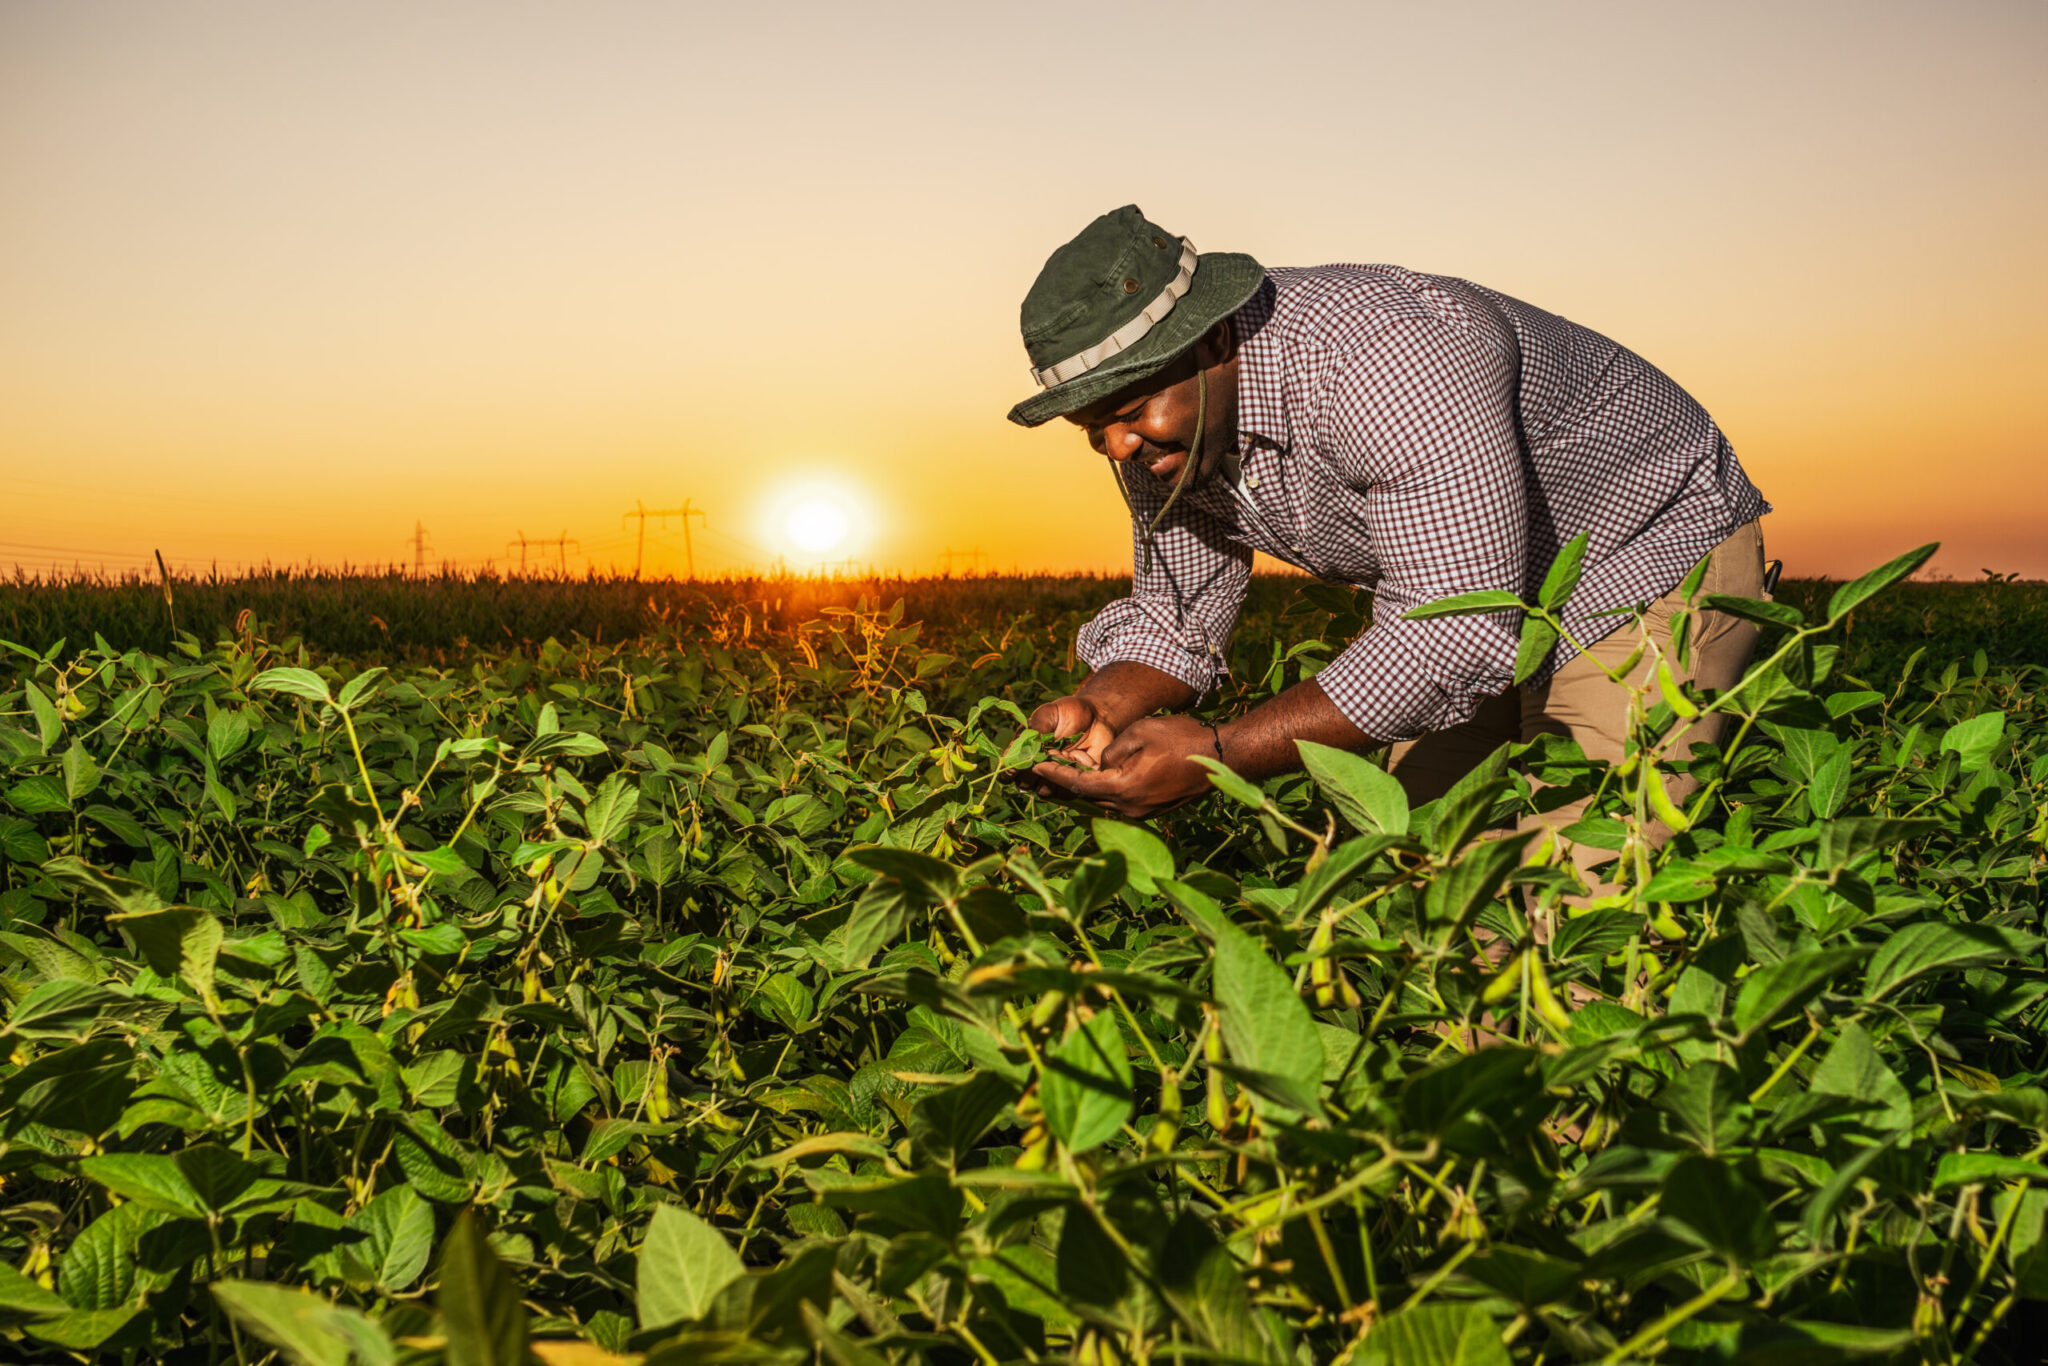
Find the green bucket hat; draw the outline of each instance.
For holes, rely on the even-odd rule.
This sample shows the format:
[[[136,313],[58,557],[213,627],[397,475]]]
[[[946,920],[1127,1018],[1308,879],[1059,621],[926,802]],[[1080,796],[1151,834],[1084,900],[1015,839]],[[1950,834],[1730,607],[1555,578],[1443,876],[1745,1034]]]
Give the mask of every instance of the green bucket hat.
[[[1020,324],[1034,379],[1044,391],[1012,408],[1009,419],[1028,428],[1079,410],[1166,366],[1251,298],[1265,280],[1264,268],[1251,256],[1237,253],[1197,253],[1192,243],[1151,223],[1135,205],[1127,205],[1096,219],[1048,259],[1022,304]]]

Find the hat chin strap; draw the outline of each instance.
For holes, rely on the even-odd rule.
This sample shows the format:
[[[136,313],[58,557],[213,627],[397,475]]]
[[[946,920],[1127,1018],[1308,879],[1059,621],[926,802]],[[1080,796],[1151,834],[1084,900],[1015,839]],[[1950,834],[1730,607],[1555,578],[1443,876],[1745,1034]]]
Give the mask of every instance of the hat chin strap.
[[[1199,256],[1191,240],[1182,237],[1183,250],[1175,278],[1135,317],[1117,329],[1101,342],[1052,366],[1032,369],[1032,377],[1043,388],[1050,388],[1086,373],[1140,340],[1173,310],[1177,302],[1191,287]]]

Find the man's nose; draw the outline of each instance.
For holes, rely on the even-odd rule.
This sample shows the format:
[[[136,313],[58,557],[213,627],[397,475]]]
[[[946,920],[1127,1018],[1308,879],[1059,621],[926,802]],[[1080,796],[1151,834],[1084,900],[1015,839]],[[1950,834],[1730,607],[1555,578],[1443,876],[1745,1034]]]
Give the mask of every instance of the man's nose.
[[[1130,425],[1114,424],[1103,428],[1101,436],[1101,448],[1104,454],[1113,460],[1126,461],[1137,456],[1144,446],[1144,439]]]

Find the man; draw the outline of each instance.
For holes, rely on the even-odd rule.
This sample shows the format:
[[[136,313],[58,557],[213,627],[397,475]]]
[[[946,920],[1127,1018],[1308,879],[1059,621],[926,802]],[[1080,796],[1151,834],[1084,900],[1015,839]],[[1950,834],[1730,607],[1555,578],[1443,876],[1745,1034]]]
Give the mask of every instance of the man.
[[[1628,697],[1598,667],[1619,667],[1641,640],[1626,618],[1595,614],[1645,603],[1650,634],[1667,653],[1677,587],[1705,556],[1705,591],[1764,597],[1760,516],[1769,510],[1708,414],[1656,368],[1597,333],[1473,283],[1377,265],[1266,270],[1247,255],[1199,252],[1128,206],[1097,219],[1049,259],[1022,306],[1023,336],[1041,392],[1009,413],[1027,427],[1066,416],[1110,462],[1133,519],[1136,566],[1132,596],[1108,605],[1078,636],[1077,652],[1093,671],[1074,693],[1038,708],[1030,723],[1044,733],[1078,736],[1079,768],[1047,762],[1033,770],[1036,791],[1146,818],[1207,792],[1206,755],[1255,780],[1298,767],[1298,739],[1357,750],[1392,743],[1390,767],[1417,802],[1437,795],[1502,743],[1548,732],[1572,736],[1592,758],[1622,759]],[[1240,717],[1214,727],[1183,713],[1224,675],[1223,651],[1243,602],[1255,549],[1327,579],[1374,589],[1373,624],[1319,673]],[[1566,619],[1591,660],[1562,645],[1528,684],[1512,686],[1519,625],[1515,612],[1404,622],[1407,609],[1476,589],[1531,593],[1562,546],[1583,530],[1592,540]],[[1704,688],[1728,687],[1747,665],[1754,629],[1722,614],[1700,613],[1692,630],[1692,679]],[[1718,738],[1711,724],[1694,729],[1688,741]]]

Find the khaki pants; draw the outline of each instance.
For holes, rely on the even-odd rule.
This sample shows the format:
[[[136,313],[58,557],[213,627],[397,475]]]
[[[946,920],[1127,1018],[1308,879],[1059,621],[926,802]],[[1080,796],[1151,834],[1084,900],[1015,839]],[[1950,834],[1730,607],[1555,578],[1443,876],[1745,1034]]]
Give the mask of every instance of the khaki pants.
[[[1587,656],[1574,656],[1544,685],[1513,688],[1484,702],[1473,718],[1456,726],[1392,747],[1388,765],[1415,805],[1439,796],[1505,742],[1529,741],[1546,732],[1571,737],[1590,758],[1618,764],[1625,756],[1628,692],[1611,681],[1592,660],[1616,669],[1642,642],[1642,632],[1630,623],[1594,645]],[[1726,689],[1738,681],[1747,667],[1757,635],[1755,626],[1721,613],[1700,612],[1692,625],[1689,671],[1670,660],[1673,673],[1707,689]],[[1760,525],[1753,521],[1738,529],[1711,552],[1700,592],[1763,598],[1764,553]],[[1676,589],[1651,606],[1645,620],[1655,651],[1647,651],[1629,677],[1635,686],[1651,681],[1659,653],[1670,657],[1672,618],[1684,603]],[[1669,752],[1673,758],[1688,758],[1691,743],[1720,741],[1724,717],[1704,717],[1678,736]],[[1559,829],[1579,820],[1590,798],[1523,820],[1520,830]],[[1597,893],[1602,885],[1586,869],[1614,857],[1610,851],[1574,845],[1572,860]],[[1674,799],[1682,803],[1698,786],[1690,779],[1674,779],[1668,786]],[[1647,833],[1660,842],[1668,833],[1659,829]]]

